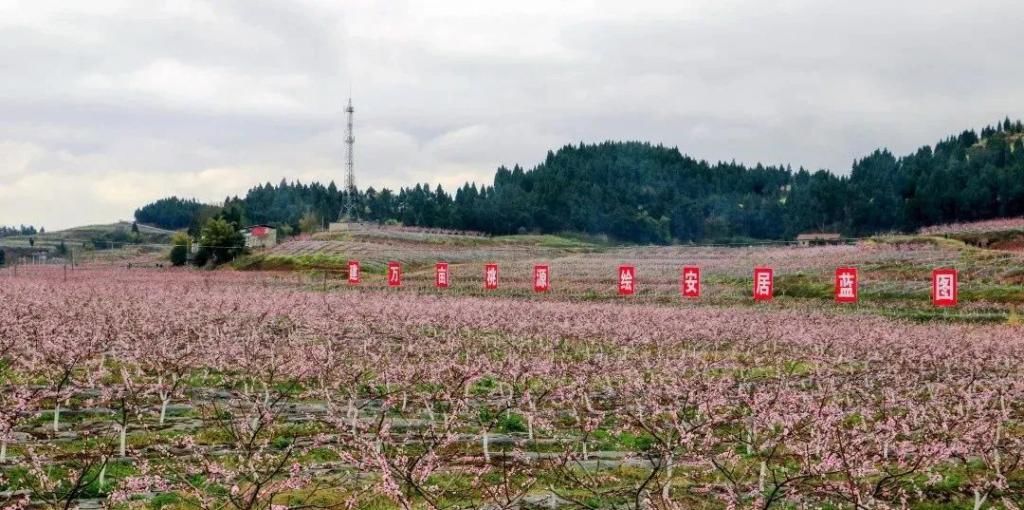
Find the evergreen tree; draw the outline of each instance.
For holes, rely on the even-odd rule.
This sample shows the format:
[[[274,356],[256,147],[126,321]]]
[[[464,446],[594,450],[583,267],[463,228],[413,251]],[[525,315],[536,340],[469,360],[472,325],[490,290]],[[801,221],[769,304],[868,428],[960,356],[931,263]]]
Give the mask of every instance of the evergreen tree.
[[[200,251],[204,251],[202,259],[204,266],[207,258],[217,265],[229,262],[244,251],[245,241],[244,237],[233,224],[222,218],[215,218],[206,223],[201,232],[200,243]]]
[[[450,195],[442,187],[419,183],[396,190],[370,188],[353,196],[353,218],[382,223],[397,221],[412,226],[475,230],[496,234],[576,231],[641,243],[720,241],[732,239],[788,239],[806,231],[837,231],[851,236],[893,231],[912,231],[926,225],[1024,214],[1024,124],[1004,119],[978,133],[970,129],[900,158],[883,149],[855,161],[848,176],[759,164],[747,166],[734,162],[711,163],[683,155],[678,149],[638,142],[612,142],[572,145],[548,152],[544,161],[531,169],[498,167],[491,185],[465,184]],[[305,214],[322,219],[336,218],[347,192],[334,185],[291,183],[283,179],[275,186],[268,183],[251,188],[244,197],[227,197],[222,206],[206,206],[173,197],[150,204],[136,211],[136,220],[155,223],[166,228],[188,228],[194,234],[212,218],[220,218],[238,228],[254,222],[300,232]],[[21,226],[23,236],[31,228]]]

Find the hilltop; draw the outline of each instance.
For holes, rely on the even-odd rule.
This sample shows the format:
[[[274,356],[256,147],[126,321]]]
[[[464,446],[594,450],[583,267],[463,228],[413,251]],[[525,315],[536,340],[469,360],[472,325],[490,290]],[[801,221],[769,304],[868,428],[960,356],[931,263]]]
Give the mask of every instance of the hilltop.
[[[790,239],[805,231],[832,231],[855,237],[885,232],[912,232],[929,225],[1024,215],[1024,123],[1006,120],[978,131],[968,130],[899,158],[883,148],[855,161],[847,175],[782,166],[744,165],[732,162],[711,163],[683,154],[679,149],[641,142],[611,142],[563,146],[531,169],[498,167],[491,185],[466,184],[453,192],[419,183],[396,191],[369,188],[354,195],[352,216],[363,221],[486,232],[494,235],[582,233],[636,243],[713,242],[757,239]],[[346,197],[334,184],[282,182],[275,186],[269,183],[253,188],[243,197],[228,197],[220,207],[172,197],[144,206],[135,212],[137,220],[168,228],[188,227],[194,232],[203,219],[219,214],[238,225],[259,223],[277,226],[285,235],[311,231],[336,218]]]
[[[138,233],[132,232],[132,222],[121,221],[109,224],[87,225],[57,231],[50,231],[28,235],[11,235],[0,237],[0,250],[4,250],[10,259],[18,257],[29,257],[33,254],[46,253],[48,257],[64,257],[70,260],[72,250],[76,261],[88,259],[129,259],[143,256],[147,260],[154,260],[158,256],[162,261],[163,245],[170,242],[173,231],[149,225],[137,224]]]

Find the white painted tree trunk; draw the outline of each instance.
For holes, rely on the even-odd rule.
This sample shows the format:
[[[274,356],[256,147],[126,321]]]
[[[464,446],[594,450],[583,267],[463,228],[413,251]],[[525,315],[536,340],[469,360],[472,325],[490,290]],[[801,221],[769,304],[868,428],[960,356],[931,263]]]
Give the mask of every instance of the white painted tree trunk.
[[[102,492],[105,484],[106,463],[105,462],[101,468],[97,483],[99,491]]]
[[[55,406],[54,412],[53,423],[52,428],[53,426],[53,432],[57,432],[59,428],[60,405],[59,402]]]
[[[5,439],[0,442],[0,464],[6,463],[7,453],[7,440]]]
[[[259,421],[261,414],[257,403],[253,402],[252,411],[253,415],[250,421],[250,432],[255,433],[259,424]]]
[[[987,499],[988,495],[987,494],[983,495],[978,489],[974,489],[974,510],[981,510],[982,507]]]
[[[484,457],[485,463],[490,463],[491,461],[489,449],[489,432],[485,430],[482,433],[482,446]]]
[[[662,487],[662,499],[666,502],[670,501],[674,463],[673,455],[671,453],[667,455],[666,464],[666,480]]]
[[[767,473],[767,469],[765,461],[761,461],[760,465],[759,480],[759,490],[762,494],[765,492],[765,488]]]
[[[507,397],[503,396],[505,400],[506,412],[506,418],[511,418],[511,413],[513,402],[512,402],[514,395],[514,388],[510,383],[508,386],[508,392]]]
[[[350,425],[353,436],[357,435],[358,417],[358,412],[354,405],[353,399],[350,396],[348,403],[348,412],[350,421]]]
[[[533,399],[531,398],[529,403],[530,407],[530,412],[527,417],[528,423],[528,436],[530,441],[534,441],[534,429],[533,424],[534,416],[536,412],[536,405]]]
[[[126,424],[120,426],[120,434],[119,438],[120,442],[119,451],[120,457],[123,458],[126,456],[126,442],[127,424]]]
[[[165,421],[167,407],[169,403],[170,399],[166,397],[162,397],[159,419],[159,425],[164,425]]]
[[[746,429],[746,455],[754,455],[754,417],[752,416],[748,421],[750,428]]]

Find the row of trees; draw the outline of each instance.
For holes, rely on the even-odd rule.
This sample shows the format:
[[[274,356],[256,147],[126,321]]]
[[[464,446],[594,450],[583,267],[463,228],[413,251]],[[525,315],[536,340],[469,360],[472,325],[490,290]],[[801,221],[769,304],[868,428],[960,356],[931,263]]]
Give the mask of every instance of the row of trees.
[[[453,193],[423,183],[396,191],[370,188],[354,193],[353,218],[378,222],[397,221],[407,225],[481,231],[496,234],[573,231],[608,236],[629,242],[656,243],[727,240],[739,238],[786,239],[808,230],[838,231],[851,236],[887,231],[913,231],[922,226],[1024,214],[1024,124],[1007,119],[980,132],[967,131],[900,158],[882,149],[854,162],[849,176],[786,166],[746,166],[734,162],[713,164],[683,155],[677,149],[637,142],[616,142],[562,147],[532,169],[499,167],[491,186],[464,185]],[[228,197],[221,208],[171,197],[138,209],[136,219],[168,228],[189,228],[194,235],[209,218],[220,215],[236,223],[264,223],[278,225],[288,234],[319,228],[326,219],[337,218],[348,193],[330,185],[280,182],[276,187],[268,183],[249,190],[244,198]]]
[[[0,237],[19,236],[32,236],[45,233],[45,228],[40,227],[38,230],[33,226],[18,225],[17,227],[0,225]]]

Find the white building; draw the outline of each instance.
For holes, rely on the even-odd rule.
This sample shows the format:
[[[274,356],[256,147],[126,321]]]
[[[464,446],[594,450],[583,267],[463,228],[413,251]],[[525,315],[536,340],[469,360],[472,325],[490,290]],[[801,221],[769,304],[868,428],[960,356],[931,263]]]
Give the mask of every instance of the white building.
[[[276,229],[269,225],[253,225],[242,230],[245,240],[245,246],[250,249],[259,248],[263,249],[275,246],[277,241],[276,237],[277,233]]]

